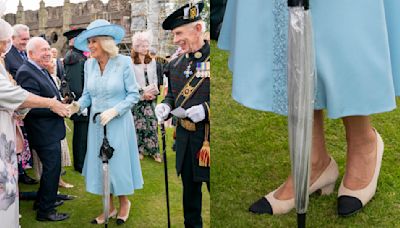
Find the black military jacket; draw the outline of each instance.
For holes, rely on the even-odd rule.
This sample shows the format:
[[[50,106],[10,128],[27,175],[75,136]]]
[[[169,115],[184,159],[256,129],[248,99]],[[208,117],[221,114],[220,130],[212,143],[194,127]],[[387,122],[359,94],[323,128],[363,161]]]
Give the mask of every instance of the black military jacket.
[[[200,149],[202,147],[205,135],[205,124],[210,124],[210,79],[208,76],[202,83],[187,102],[182,106],[185,110],[196,105],[202,105],[205,111],[205,118],[202,122],[196,123],[196,131],[194,132],[189,131],[181,127],[178,120],[176,139],[177,145],[176,165],[177,173],[180,175],[185,154],[190,152],[192,154],[193,164],[194,181],[209,181],[209,167],[200,167],[198,164],[197,153]],[[181,106],[181,102],[176,102],[177,97],[184,87],[186,83],[196,72],[197,63],[209,61],[210,47],[207,41],[200,50],[197,51],[201,53],[201,57],[199,57],[199,53],[195,54],[196,53],[185,54],[173,60],[166,65],[164,73],[168,78],[168,92],[163,102],[169,105],[172,111],[177,107]],[[188,78],[185,77],[185,71],[187,71],[189,64],[192,75]]]

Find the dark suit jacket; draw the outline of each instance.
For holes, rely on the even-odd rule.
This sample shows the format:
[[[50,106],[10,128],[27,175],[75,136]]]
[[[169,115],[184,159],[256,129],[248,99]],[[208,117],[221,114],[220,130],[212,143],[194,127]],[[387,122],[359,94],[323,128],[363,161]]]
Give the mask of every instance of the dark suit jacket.
[[[51,111],[49,108],[32,108],[29,112],[24,120],[25,127],[27,132],[29,143],[32,145],[44,146],[62,140],[65,136],[65,128],[64,119]],[[59,93],[57,90],[53,81],[50,76],[45,74],[28,61],[27,61],[18,69],[16,76],[16,80],[19,85],[30,92],[42,97],[52,98],[56,96],[59,101],[60,99]]]
[[[64,79],[65,72],[64,70],[64,66],[61,61],[62,60],[58,59],[56,61],[57,69],[57,73],[56,71],[57,75],[56,73],[57,77],[61,80]]]
[[[218,39],[222,24],[227,2],[227,0],[211,0],[210,15],[210,25],[211,23],[210,30],[210,35],[212,40],[218,40]]]
[[[17,49],[16,50],[15,46],[12,46],[12,47],[5,57],[5,66],[7,70],[13,77],[15,79],[16,74],[19,68],[24,62],[25,61],[21,56]]]

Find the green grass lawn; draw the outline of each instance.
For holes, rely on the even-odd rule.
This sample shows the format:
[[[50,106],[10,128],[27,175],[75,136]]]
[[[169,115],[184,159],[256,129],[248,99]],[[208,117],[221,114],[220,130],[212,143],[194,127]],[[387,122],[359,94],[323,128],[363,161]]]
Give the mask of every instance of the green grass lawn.
[[[66,212],[70,213],[70,219],[59,222],[39,222],[35,220],[36,213],[32,209],[33,201],[20,201],[20,212],[22,215],[20,222],[22,228],[63,227],[75,227],[79,228],[88,227],[102,227],[90,224],[90,221],[102,212],[102,200],[100,196],[90,194],[85,191],[85,185],[83,177],[71,167],[66,167],[67,173],[63,178],[67,183],[72,183],[75,187],[71,189],[59,188],[60,192],[64,194],[71,194],[79,197],[75,200],[63,202],[65,204],[57,208],[59,212]],[[129,196],[132,204],[129,219],[125,225],[119,227],[167,227],[167,216],[163,164],[157,163],[151,158],[146,157],[141,162],[143,175],[145,184],[143,189],[135,191],[135,195]],[[175,169],[175,152],[171,150],[172,142],[172,127],[167,130],[167,153],[169,184],[169,190],[171,217],[171,223],[172,227],[184,227],[183,222],[182,191],[181,180],[177,177]],[[203,186],[203,219],[205,227],[210,227],[210,196],[205,185]],[[37,190],[38,185],[31,186],[20,184],[21,191],[26,191]],[[67,137],[70,147],[71,153],[72,133],[67,131]],[[115,218],[109,222],[109,227],[117,227]],[[118,206],[117,198],[114,198],[115,206]],[[68,121],[68,125],[72,128],[71,123]],[[34,176],[29,169],[30,176]]]
[[[211,86],[213,112],[212,121],[212,147],[213,155],[212,178],[212,212],[211,227],[296,227],[296,215],[295,210],[286,215],[277,216],[263,215],[255,215],[248,212],[249,205],[262,196],[278,187],[286,178],[290,171],[290,161],[288,149],[287,128],[287,118],[271,113],[250,110],[233,101],[231,97],[231,74],[227,68],[227,62],[228,54],[217,49],[215,43],[212,43],[212,70],[213,80]],[[382,136],[385,143],[385,150],[377,192],[373,200],[357,215],[347,218],[341,218],[337,216],[336,207],[337,190],[344,172],[346,148],[342,121],[326,119],[325,125],[327,148],[339,165],[340,173],[334,193],[329,196],[311,196],[307,216],[308,227],[400,227],[400,109],[391,112],[372,116],[373,124]]]

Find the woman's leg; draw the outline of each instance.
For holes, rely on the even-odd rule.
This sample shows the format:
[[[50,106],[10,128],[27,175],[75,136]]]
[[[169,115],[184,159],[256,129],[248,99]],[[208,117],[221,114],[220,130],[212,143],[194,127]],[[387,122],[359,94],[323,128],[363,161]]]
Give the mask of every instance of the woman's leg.
[[[314,113],[313,134],[312,145],[311,164],[312,162],[311,169],[311,174],[310,181],[311,181],[310,185],[316,181],[321,174],[330,163],[330,157],[326,150],[324,132],[324,115],[322,110],[315,110]],[[293,179],[291,174],[288,178],[283,186],[276,191],[274,197],[280,200],[290,199],[294,197],[294,192]]]
[[[366,187],[370,182],[374,174],[377,156],[376,149],[376,135],[372,127],[369,116],[352,116],[343,118],[343,122],[346,130],[347,154],[346,171],[344,177],[344,186],[352,190],[357,190]]]
[[[118,217],[126,217],[129,213],[130,208],[130,204],[129,200],[127,196],[118,196],[120,204],[120,208],[118,213]]]

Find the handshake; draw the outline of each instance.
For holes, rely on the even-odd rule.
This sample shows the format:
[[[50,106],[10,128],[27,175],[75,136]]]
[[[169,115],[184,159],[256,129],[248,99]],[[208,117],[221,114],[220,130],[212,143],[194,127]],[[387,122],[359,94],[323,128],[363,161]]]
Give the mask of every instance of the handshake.
[[[80,106],[78,102],[73,101],[73,102],[65,107],[68,109],[68,113],[69,113],[67,117],[69,118],[74,114],[79,112],[80,108]]]
[[[155,113],[159,122],[163,122],[169,115],[170,113],[178,117],[179,118],[186,118],[186,117],[190,119],[195,123],[199,122],[205,119],[205,111],[203,105],[196,105],[191,107],[186,110],[181,107],[179,107],[171,111],[171,110],[170,106],[164,103],[161,103],[157,105],[155,109]]]

